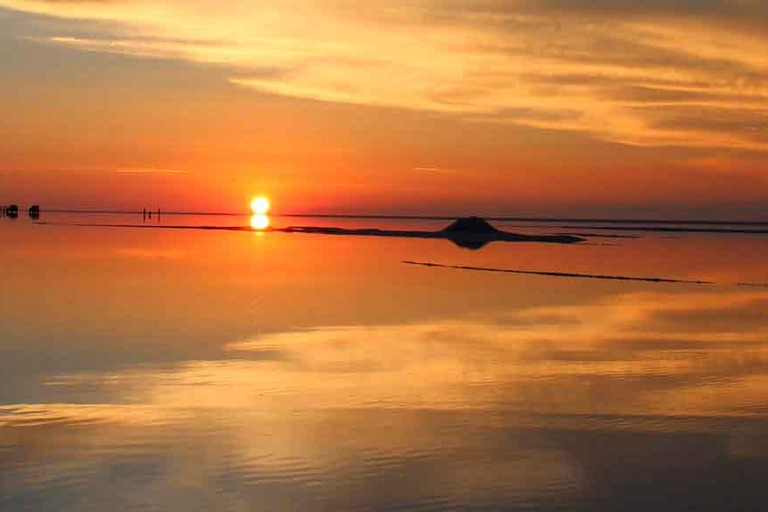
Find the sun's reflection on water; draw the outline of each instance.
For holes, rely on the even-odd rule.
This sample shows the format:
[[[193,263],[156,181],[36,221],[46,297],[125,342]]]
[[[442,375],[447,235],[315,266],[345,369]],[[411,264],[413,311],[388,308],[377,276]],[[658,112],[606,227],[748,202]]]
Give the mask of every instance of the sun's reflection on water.
[[[253,229],[258,231],[262,231],[266,229],[270,226],[270,220],[268,216],[263,214],[255,214],[251,216],[250,224]]]

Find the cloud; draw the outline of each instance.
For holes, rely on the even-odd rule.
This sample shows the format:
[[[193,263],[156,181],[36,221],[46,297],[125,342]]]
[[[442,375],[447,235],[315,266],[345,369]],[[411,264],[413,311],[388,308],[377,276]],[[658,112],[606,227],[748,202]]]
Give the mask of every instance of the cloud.
[[[143,168],[124,168],[122,169],[116,169],[114,173],[123,174],[186,174],[189,172],[185,170],[173,169]]]
[[[413,168],[414,171],[423,173],[432,174],[453,174],[458,173],[456,169],[437,167],[439,166],[420,166]]]
[[[768,43],[768,8],[761,2],[745,0],[567,2],[560,0],[449,0],[420,0],[406,4],[387,0],[360,8],[360,3],[342,0],[319,3],[303,0],[252,3],[243,1],[149,2],[144,0],[78,1],[0,0],[1,7],[72,20],[73,28],[85,25],[82,20],[103,22],[109,36],[31,35],[39,40],[76,49],[157,58],[170,58],[225,67],[236,85],[278,95],[329,102],[434,112],[475,120],[513,123],[537,128],[580,132],[605,140],[639,146],[671,146],[768,151],[768,139],[754,127],[768,113]]]

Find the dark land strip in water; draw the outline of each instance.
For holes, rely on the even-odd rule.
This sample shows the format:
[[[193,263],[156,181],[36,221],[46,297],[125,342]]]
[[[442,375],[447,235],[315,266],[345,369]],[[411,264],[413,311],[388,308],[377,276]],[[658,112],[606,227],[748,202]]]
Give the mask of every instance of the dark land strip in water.
[[[525,222],[548,223],[608,224],[633,225],[641,224],[652,225],[685,225],[740,226],[763,226],[768,227],[768,221],[748,221],[707,219],[701,220],[673,219],[630,219],[596,218],[543,217],[517,216],[489,216],[484,218],[489,221],[500,222]],[[407,215],[334,214],[314,213],[273,213],[268,214],[273,217],[300,218],[358,219],[421,220],[432,220],[453,221],[462,215]],[[45,209],[44,212],[57,213],[84,214],[142,214],[142,211],[97,209],[91,210],[58,208],[60,209]],[[250,212],[201,212],[161,211],[162,215],[236,216],[251,216]]]
[[[568,232],[564,233],[558,233],[566,235],[587,238],[600,238],[623,239],[640,239],[641,237],[637,235],[619,234],[592,233],[579,232]]]
[[[582,224],[620,224],[635,225],[639,224],[654,225],[686,225],[741,226],[768,226],[768,221],[747,221],[707,219],[699,220],[675,219],[632,219],[598,218],[540,217],[516,216],[484,216],[483,218],[489,221],[500,222],[525,222],[548,223],[561,223],[566,222]],[[460,215],[439,215],[435,216],[421,215],[375,215],[353,214],[306,214],[284,213],[274,213],[270,216],[279,217],[333,218],[364,219],[420,220],[441,220],[450,221],[460,217]]]
[[[97,209],[90,210],[78,209],[65,209],[57,208],[45,209],[43,213],[67,214],[80,215],[140,215],[151,212],[153,215],[157,213],[157,209],[155,206],[154,209],[147,209],[146,211],[138,210],[119,210]],[[222,212],[166,211],[161,209],[161,216],[171,215],[176,216],[213,216],[246,217],[253,215],[253,213],[239,212],[241,213],[229,212]]]
[[[434,232],[400,231],[387,231],[375,229],[351,230],[340,228],[306,227],[269,228],[265,230],[255,230],[249,227],[239,226],[199,226],[128,224],[68,223],[44,222],[36,222],[37,225],[51,225],[89,227],[189,230],[209,230],[243,232],[266,232],[305,233],[331,235],[372,236],[443,239],[462,245],[451,237],[451,232],[445,230]],[[670,278],[591,274],[553,271],[540,271],[440,264],[439,263],[404,260],[404,264],[425,267],[526,275],[567,278],[643,282],[677,284],[718,285],[716,282],[704,280],[687,280]],[[505,241],[537,241],[553,237],[548,235],[538,236],[519,235],[515,233],[497,232],[514,237]],[[768,288],[768,284],[739,282],[732,285],[744,287]],[[552,235],[557,239],[563,237],[558,235]],[[555,243],[575,243],[574,241]]]
[[[456,265],[451,265],[429,262],[424,262],[405,260],[401,262],[410,265],[433,268],[464,270],[481,272],[504,273],[522,275],[528,275],[552,277],[605,280],[658,283],[675,284],[689,284],[713,286],[719,284],[713,281],[703,280],[691,280],[668,278],[610,275],[564,272],[550,271],[536,271],[528,270]],[[768,288],[768,284],[754,283],[732,283],[736,286],[742,286]]]
[[[724,234],[745,234],[764,235],[768,234],[768,229],[713,228],[695,227],[674,227],[628,226],[582,226],[581,229],[612,231],[635,231],[648,232],[671,233],[701,233]],[[570,226],[564,225],[559,228],[568,230],[580,228],[574,226]],[[762,226],[762,224],[751,224],[749,225]]]
[[[121,224],[89,223],[59,222],[43,221],[36,221],[34,225],[53,226],[97,227],[108,228],[135,229],[157,229],[180,230],[211,230],[234,231],[252,232],[271,231],[280,231],[272,228],[257,231],[250,227],[242,226],[206,226],[184,225],[141,224]]]
[[[274,232],[369,237],[392,237],[422,239],[446,239],[461,247],[472,249],[479,249],[491,242],[524,242],[570,244],[585,242],[584,238],[568,235],[557,234],[553,235],[536,235],[515,233],[497,230],[480,218],[464,218],[457,220],[445,229],[437,231],[393,230],[386,230],[374,228],[351,229],[335,227],[296,226],[281,228],[267,228],[259,230],[243,226],[196,226],[149,224],[120,224],[37,222],[43,225],[61,225],[91,227],[162,229],[211,230],[257,232]]]

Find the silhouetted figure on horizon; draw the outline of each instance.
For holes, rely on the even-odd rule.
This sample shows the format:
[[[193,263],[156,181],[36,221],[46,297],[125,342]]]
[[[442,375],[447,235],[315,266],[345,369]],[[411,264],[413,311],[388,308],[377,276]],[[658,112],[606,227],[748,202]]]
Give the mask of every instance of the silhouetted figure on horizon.
[[[18,218],[18,212],[19,210],[17,205],[16,204],[12,204],[8,206],[7,207],[5,211],[6,216],[10,218],[10,219],[14,219]]]
[[[39,205],[31,205],[28,210],[28,214],[31,219],[36,220],[40,218],[40,209]]]

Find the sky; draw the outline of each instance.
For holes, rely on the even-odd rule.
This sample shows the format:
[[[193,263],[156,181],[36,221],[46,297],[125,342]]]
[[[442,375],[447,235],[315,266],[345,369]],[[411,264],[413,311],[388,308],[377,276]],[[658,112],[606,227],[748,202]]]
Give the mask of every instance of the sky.
[[[167,210],[246,211],[252,195],[269,195],[277,212],[459,214],[768,219],[768,3],[761,0],[601,0],[578,2],[562,0],[428,0],[363,2],[348,0],[150,0],[0,0],[0,203],[40,204],[44,207],[135,208],[160,206]]]

